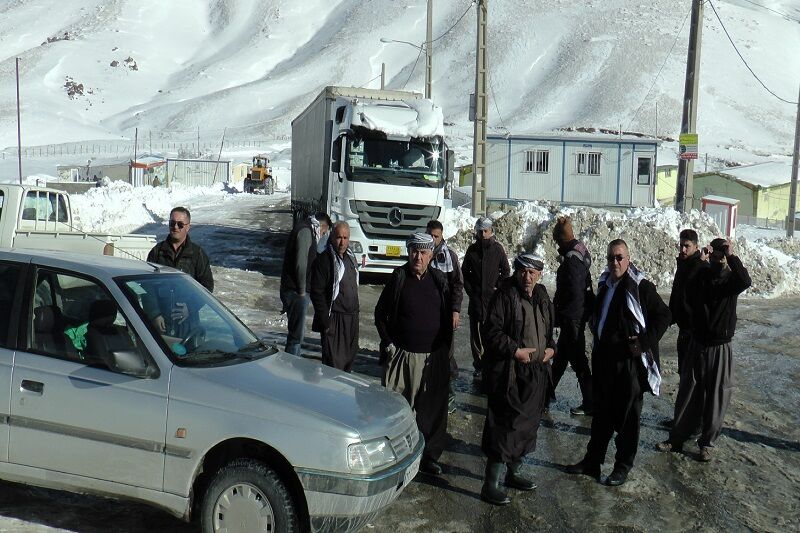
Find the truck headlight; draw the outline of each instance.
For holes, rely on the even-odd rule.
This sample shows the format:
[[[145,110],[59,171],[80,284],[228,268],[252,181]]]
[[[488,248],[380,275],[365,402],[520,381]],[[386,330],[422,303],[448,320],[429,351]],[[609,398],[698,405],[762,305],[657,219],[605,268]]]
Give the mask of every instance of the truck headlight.
[[[378,438],[363,443],[351,444],[348,448],[348,464],[351,471],[355,473],[370,473],[394,462],[396,459],[389,440],[385,438]]]
[[[357,241],[350,241],[349,246],[351,250],[352,250],[354,254],[361,254],[363,253],[363,249],[361,243]]]

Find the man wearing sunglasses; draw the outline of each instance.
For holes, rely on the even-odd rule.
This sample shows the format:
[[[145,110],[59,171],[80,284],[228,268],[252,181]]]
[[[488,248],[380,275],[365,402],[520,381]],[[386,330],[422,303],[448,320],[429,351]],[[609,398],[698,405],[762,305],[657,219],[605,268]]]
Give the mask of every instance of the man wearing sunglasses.
[[[169,234],[165,240],[155,245],[148,254],[147,261],[177,269],[191,276],[209,291],[213,293],[214,283],[209,258],[200,246],[190,240],[189,235],[191,216],[189,210],[184,207],[174,207],[170,213],[169,224]],[[173,307],[170,313],[173,322],[183,325],[190,314],[186,303],[180,302],[172,302]],[[161,333],[167,332],[167,325],[162,314],[152,320]]]
[[[660,375],[658,371],[658,343],[671,322],[671,312],[658,294],[654,285],[631,263],[628,247],[624,240],[618,239],[608,244],[607,267],[600,277],[594,311],[590,321],[590,327],[594,337],[592,356],[592,367],[595,410],[591,428],[591,435],[584,458],[579,463],[567,467],[568,473],[589,475],[599,480],[609,441],[615,432],[616,456],[613,470],[606,480],[607,485],[614,486],[624,484],[632,467],[639,443],[640,419],[644,392],[659,393]]]

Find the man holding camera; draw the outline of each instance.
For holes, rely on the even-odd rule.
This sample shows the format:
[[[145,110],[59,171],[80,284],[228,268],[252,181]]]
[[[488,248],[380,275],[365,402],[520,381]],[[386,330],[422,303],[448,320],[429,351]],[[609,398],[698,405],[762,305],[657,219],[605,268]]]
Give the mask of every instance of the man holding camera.
[[[696,427],[701,427],[701,433],[698,443],[700,450],[699,461],[710,462],[713,443],[720,434],[725,414],[730,401],[733,378],[732,341],[737,320],[736,311],[738,296],[751,286],[751,279],[747,270],[733,251],[733,242],[718,237],[700,251],[703,259],[709,262],[697,274],[688,291],[690,304],[692,308],[692,336],[686,358],[681,370],[680,383],[675,409],[674,424],[668,439],[656,446],[661,451],[681,451],[684,443]]]

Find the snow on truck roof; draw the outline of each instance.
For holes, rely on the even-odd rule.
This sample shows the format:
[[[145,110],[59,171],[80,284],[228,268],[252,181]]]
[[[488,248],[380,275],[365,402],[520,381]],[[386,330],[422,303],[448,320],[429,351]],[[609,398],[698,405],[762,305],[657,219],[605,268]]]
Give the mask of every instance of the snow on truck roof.
[[[353,107],[353,113],[352,124],[361,126],[367,129],[384,132],[388,135],[410,137],[421,137],[444,136],[442,109],[434,104],[429,100],[412,100],[399,102],[391,105],[357,101]]]

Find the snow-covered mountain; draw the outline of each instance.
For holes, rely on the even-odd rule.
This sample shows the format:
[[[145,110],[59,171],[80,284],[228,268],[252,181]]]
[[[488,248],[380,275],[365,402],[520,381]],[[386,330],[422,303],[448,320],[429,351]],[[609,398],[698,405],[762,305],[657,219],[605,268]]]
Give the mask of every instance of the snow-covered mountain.
[[[290,121],[323,86],[333,84],[378,87],[381,63],[387,64],[388,87],[423,90],[425,60],[408,44],[381,43],[382,37],[419,43],[425,40],[426,0],[0,0],[0,148],[16,145],[15,58],[20,57],[23,145],[35,145],[94,139],[132,138],[135,127],[169,138],[193,137],[198,127],[206,134],[227,128],[229,137],[290,133]],[[601,127],[674,135],[679,131],[691,0],[489,0],[489,43],[491,88],[490,125],[516,132],[540,132],[568,126]],[[703,36],[699,117],[700,149],[723,159],[743,161],[791,154],[796,108],[768,94],[739,60],[707,2]],[[800,0],[712,0],[715,7],[745,59],[765,84],[784,99],[796,102],[800,77]],[[434,36],[455,28],[434,43],[433,98],[442,106],[452,131],[463,131],[462,143],[469,146],[468,97],[474,86],[475,8],[470,0],[434,0]]]

